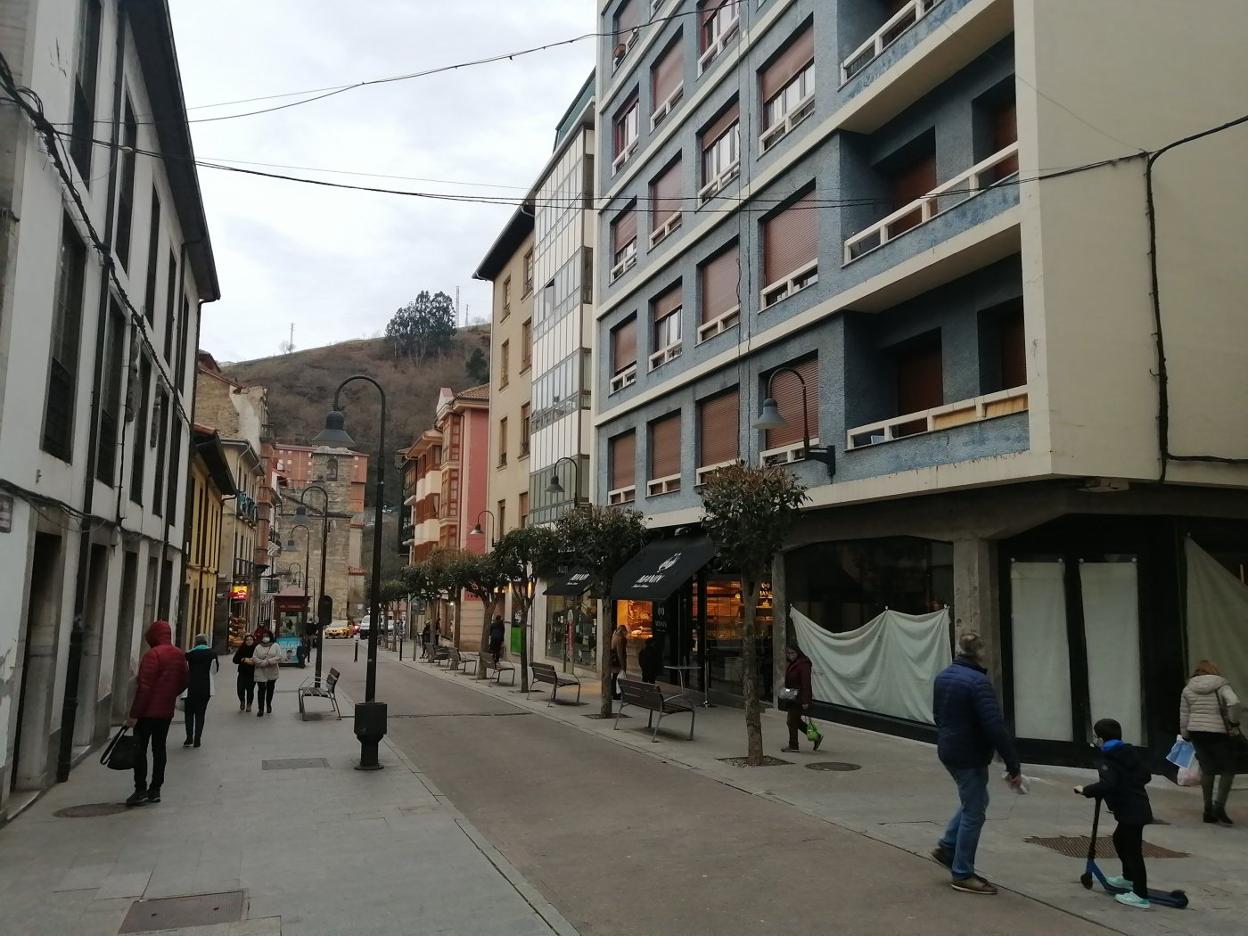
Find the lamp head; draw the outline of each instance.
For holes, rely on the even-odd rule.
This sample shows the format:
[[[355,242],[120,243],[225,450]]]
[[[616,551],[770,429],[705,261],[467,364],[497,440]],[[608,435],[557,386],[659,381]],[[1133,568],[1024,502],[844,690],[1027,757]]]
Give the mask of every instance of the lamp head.
[[[469,532],[469,536],[478,536],[485,535],[479,520]]]
[[[775,399],[770,397],[764,400],[759,416],[753,423],[753,428],[763,430],[774,430],[788,427],[788,422],[780,415]]]
[[[547,488],[548,493],[555,494],[564,494],[564,489],[556,473],[552,472],[551,478]]]
[[[297,507],[295,511],[295,518],[298,523],[302,523],[306,521],[308,516],[306,506],[301,503]]]
[[[325,428],[312,439],[313,443],[330,446],[349,447],[354,445],[354,440],[345,430],[345,414],[339,410],[332,410],[326,415]]]

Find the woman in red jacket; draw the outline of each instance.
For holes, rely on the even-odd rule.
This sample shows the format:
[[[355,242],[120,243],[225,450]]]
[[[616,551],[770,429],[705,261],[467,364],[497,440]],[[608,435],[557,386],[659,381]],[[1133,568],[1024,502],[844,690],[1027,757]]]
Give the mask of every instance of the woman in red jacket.
[[[134,769],[135,791],[126,801],[126,806],[137,806],[149,803],[159,803],[166,762],[166,739],[175,711],[176,700],[188,685],[188,667],[184,653],[172,645],[170,624],[166,621],[157,619],[148,629],[145,638],[150,648],[140,660],[135,695],[127,724],[134,728],[134,735],[137,742]],[[150,786],[147,779],[147,746],[151,744],[153,766]]]
[[[799,751],[798,741],[799,732],[802,728],[804,714],[808,713],[813,697],[811,678],[812,665],[810,659],[798,649],[791,646],[786,649],[787,664],[784,679],[784,688],[799,690],[797,704],[787,711],[788,744],[782,751],[792,753]],[[821,734],[813,743],[813,748],[817,751],[822,740]]]

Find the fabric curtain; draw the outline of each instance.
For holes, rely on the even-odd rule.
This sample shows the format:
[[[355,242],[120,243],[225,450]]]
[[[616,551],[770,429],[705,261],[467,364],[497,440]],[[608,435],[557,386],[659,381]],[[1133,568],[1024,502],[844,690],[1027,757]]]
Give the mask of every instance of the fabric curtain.
[[[1124,740],[1137,745],[1146,741],[1143,735],[1137,566],[1135,562],[1084,562],[1079,565],[1085,629],[1091,719],[1115,718],[1122,724]]]
[[[1014,714],[1015,734],[1020,738],[1073,741],[1070,663],[1064,580],[1064,563],[1060,562],[1012,562],[1010,569],[1012,618]]]
[[[1248,697],[1248,587],[1189,537],[1185,543],[1187,575],[1187,638],[1188,674],[1196,662],[1205,659],[1213,661],[1241,698]]]
[[[934,679],[951,661],[948,609],[918,616],[887,610],[858,629],[841,633],[829,632],[796,610],[789,608],[799,647],[812,661],[812,687],[815,699],[859,710],[933,724],[932,701]]]

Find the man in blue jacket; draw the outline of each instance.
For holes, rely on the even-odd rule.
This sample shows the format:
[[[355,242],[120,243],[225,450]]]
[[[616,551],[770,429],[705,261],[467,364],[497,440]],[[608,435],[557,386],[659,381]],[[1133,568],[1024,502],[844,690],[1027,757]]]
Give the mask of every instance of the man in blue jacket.
[[[994,688],[982,664],[983,644],[978,634],[965,632],[958,639],[959,654],[952,664],[939,675],[935,682],[933,707],[939,758],[956,783],[960,803],[931,857],[952,871],[952,888],[961,892],[984,895],[997,894],[997,888],[975,873],[975,855],[988,804],[988,769],[994,750],[1002,756],[1012,786],[1021,782],[1020,764],[1002,714]]]

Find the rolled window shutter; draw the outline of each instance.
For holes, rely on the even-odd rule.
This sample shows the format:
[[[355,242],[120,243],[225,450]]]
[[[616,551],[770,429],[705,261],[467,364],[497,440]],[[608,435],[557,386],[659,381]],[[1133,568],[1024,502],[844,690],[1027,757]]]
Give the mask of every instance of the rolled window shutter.
[[[650,479],[669,477],[680,473],[680,411],[650,423]]]
[[[765,221],[763,233],[764,263],[764,285],[770,285],[787,277],[794,272],[817,258],[817,240],[818,212],[814,204],[814,195],[812,191],[784,210]]]
[[[612,341],[612,358],[613,374],[617,374],[636,363],[637,356],[636,327],[636,318],[632,317],[626,322],[616,327],[611,333]]]
[[[775,399],[780,416],[787,422],[787,427],[767,431],[764,445],[767,450],[802,442],[804,429],[802,403],[803,396],[801,383],[793,374],[786,371],[777,376],[772,382],[770,396]],[[814,356],[787,366],[801,375],[806,387],[806,415],[809,425],[810,439],[819,438],[818,379],[818,357]]]
[[[653,218],[652,225],[654,229],[661,227],[672,215],[681,210],[681,160],[677,159],[652,183],[651,192]]]
[[[739,389],[735,388],[699,403],[699,453],[698,468],[736,460],[739,456]]]
[[[703,150],[708,149],[726,133],[739,119],[739,104],[735,102],[730,107],[703,130],[701,144]]]
[[[681,82],[683,75],[682,41],[680,36],[668,48],[652,69],[652,107],[656,109],[663,103]]]
[[[639,26],[639,0],[622,0],[615,14],[615,37],[617,42],[627,41],[628,33]]]
[[[618,214],[612,224],[613,236],[612,242],[613,256],[617,253],[631,241],[635,240],[637,232],[636,212],[631,207]]]
[[[609,459],[611,474],[608,484],[611,490],[635,485],[635,431],[629,431],[609,439],[610,454]]]
[[[814,33],[813,26],[807,26],[761,73],[761,96],[764,103],[768,102],[814,59]]]
[[[705,264],[701,271],[702,305],[700,313],[700,325],[713,320],[739,304],[738,287],[739,275],[739,244],[733,244],[732,246]]]
[[[898,415],[923,411],[943,404],[943,374],[941,342],[938,338],[903,352],[897,355],[897,391]]]
[[[682,305],[682,288],[679,282],[653,299],[652,307],[654,321],[659,321]]]

